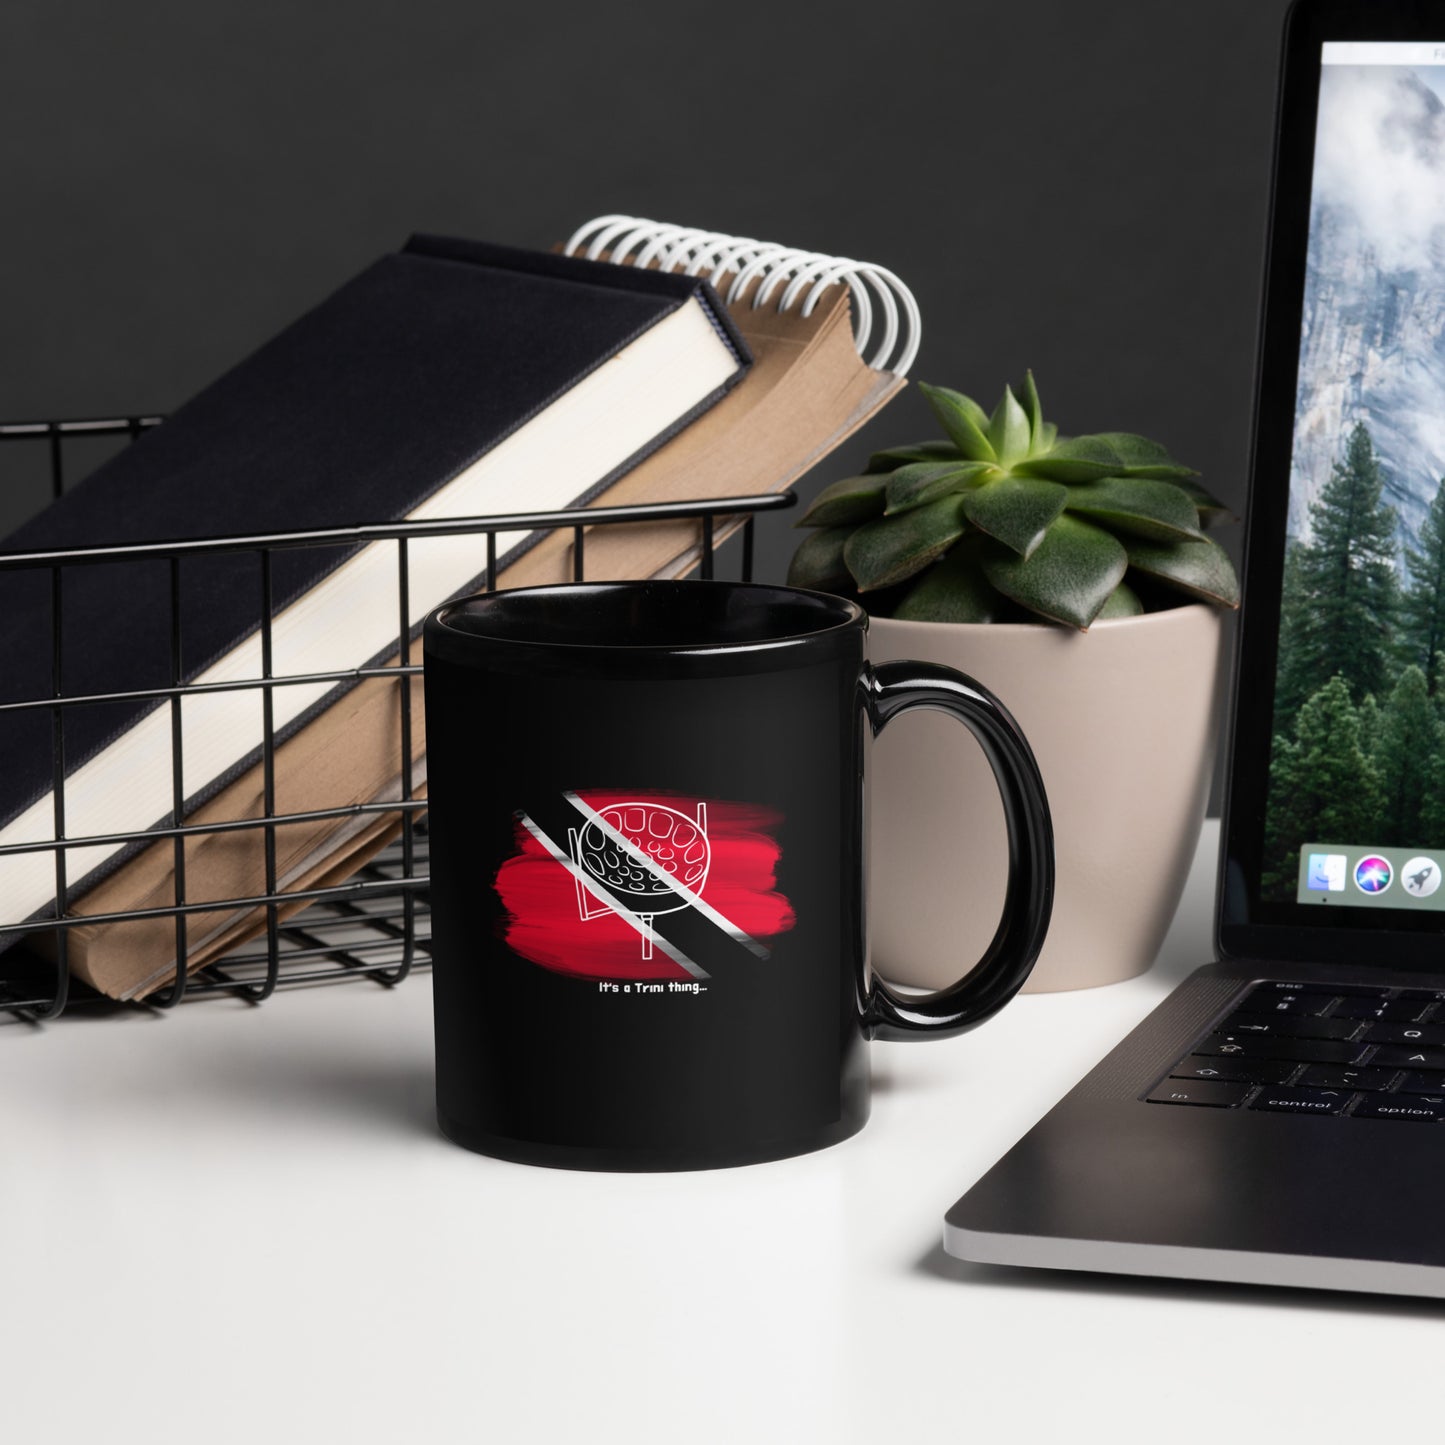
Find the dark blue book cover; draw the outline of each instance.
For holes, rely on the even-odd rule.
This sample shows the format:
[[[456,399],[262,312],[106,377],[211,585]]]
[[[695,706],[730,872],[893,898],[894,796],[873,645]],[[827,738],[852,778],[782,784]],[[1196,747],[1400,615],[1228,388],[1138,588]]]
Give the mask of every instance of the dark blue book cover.
[[[569,502],[587,501],[721,396],[747,369],[747,350],[711,289],[694,278],[434,237],[414,237],[404,250],[380,259],[0,543],[3,553],[317,529],[402,519],[661,321],[690,303],[702,307],[727,354],[727,379]],[[171,571],[163,558],[63,568],[61,690],[68,697],[169,686],[173,672]],[[259,556],[249,552],[188,557],[179,566],[181,679],[193,679],[259,629],[263,597]],[[0,703],[49,697],[53,692],[52,596],[49,570],[0,571]],[[0,712],[0,829],[52,793],[53,758],[50,711]],[[97,757],[165,701],[141,699],[65,708],[64,753],[67,775]],[[361,547],[279,548],[272,553],[272,613],[306,594]],[[189,788],[188,808],[256,762],[255,748],[217,775]],[[133,823],[139,829],[165,822],[171,812],[168,798]],[[17,922],[16,905],[0,882],[0,922]],[[288,725],[292,731],[336,697],[335,691]],[[513,496],[489,510],[526,510],[529,500]],[[98,878],[126,856],[118,851],[90,875]]]

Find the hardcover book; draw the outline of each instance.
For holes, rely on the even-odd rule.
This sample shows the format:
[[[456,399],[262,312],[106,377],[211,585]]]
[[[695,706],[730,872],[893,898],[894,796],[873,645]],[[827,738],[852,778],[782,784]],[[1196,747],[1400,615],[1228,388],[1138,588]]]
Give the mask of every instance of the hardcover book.
[[[745,344],[705,281],[460,241],[416,236],[402,251],[379,260],[0,544],[6,553],[348,527],[358,523],[554,509],[589,501],[727,392],[750,363]],[[254,767],[263,734],[261,691],[224,691],[224,684],[262,677],[261,614],[272,614],[272,676],[322,678],[272,688],[275,732],[283,740],[335,704],[355,680],[334,677],[397,652],[400,610],[397,543],[348,540],[332,545],[275,548],[266,596],[257,552],[218,551],[173,562],[143,554],[61,571],[61,654],[52,652],[52,575],[45,569],[0,572],[0,702],[84,696],[105,700],[64,708],[64,836],[111,837],[184,818]],[[50,708],[0,713],[0,846],[48,841],[58,836]],[[407,619],[414,629],[435,605],[478,586],[486,565],[484,537],[464,534],[409,541]],[[53,851],[0,853],[0,924],[53,915],[56,882]],[[79,895],[141,845],[107,842],[68,850],[68,889]],[[499,566],[509,565],[538,539],[519,531],[498,536]],[[162,688],[190,683],[176,722]],[[365,777],[363,792],[396,785],[400,759],[393,749],[390,780]],[[176,809],[172,745],[180,746],[182,806]]]
[[[711,280],[754,361],[723,397],[584,502],[585,506],[730,497],[782,489],[841,442],[900,390],[921,335],[917,306],[901,282],[879,267],[761,242],[625,217],[602,217],[582,227],[565,247],[615,274],[665,272],[690,281]],[[401,793],[400,686],[395,678],[367,678],[281,743],[274,754],[275,814],[344,813],[276,824],[275,882],[284,894],[341,882],[399,832],[399,814],[383,807]],[[138,909],[160,909],[154,916],[70,928],[68,961],[75,974],[114,997],[140,997],[174,978],[175,920],[163,911],[175,900],[174,844],[163,838],[70,903],[69,913],[102,917]],[[187,966],[193,971],[264,930],[267,911],[242,901],[268,891],[263,835],[259,830],[235,829],[200,834],[186,841],[186,899],[225,902],[188,915]],[[593,580],[684,574],[700,560],[698,523],[677,520],[586,529],[586,575]],[[518,535],[505,544],[498,579],[503,586],[569,581],[575,573],[571,527],[539,539]],[[263,816],[263,767],[255,762],[186,816],[192,827]],[[411,691],[412,797],[425,796],[425,728],[418,683]],[[305,899],[286,900],[277,909],[282,919],[305,906]],[[715,529],[719,541],[737,522],[720,512]],[[398,625],[393,613],[390,662],[395,662]],[[48,930],[33,939],[43,949],[54,936]],[[428,243],[441,251],[468,243]]]

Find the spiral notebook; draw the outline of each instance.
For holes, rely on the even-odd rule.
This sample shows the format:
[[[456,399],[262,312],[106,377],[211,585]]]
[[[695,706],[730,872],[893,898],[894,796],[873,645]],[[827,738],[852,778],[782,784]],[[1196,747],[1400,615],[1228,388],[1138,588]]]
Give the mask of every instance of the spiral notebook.
[[[587,504],[596,506],[745,495],[782,490],[835,448],[901,389],[922,335],[918,307],[907,287],[883,267],[765,242],[622,216],[603,216],[584,225],[559,249],[569,255],[710,280],[753,354],[753,366],[727,394]],[[372,679],[281,745],[274,767],[279,813],[395,799],[401,780],[399,712],[394,683]],[[71,929],[69,958],[76,974],[114,997],[136,997],[163,986],[175,975],[172,919],[156,919]],[[337,824],[288,824],[278,829],[278,877],[283,888],[296,891],[339,882],[398,833],[399,816],[372,813]],[[700,548],[696,522],[589,528],[584,541],[586,574],[592,580],[683,575],[697,565]],[[264,891],[264,853],[255,831],[206,834],[187,847],[187,897],[194,902],[256,896]],[[173,848],[168,841],[149,848],[92,890],[71,911],[100,914],[165,905],[172,893]],[[187,965],[192,971],[262,931],[265,910],[221,907],[191,916]],[[501,587],[567,581],[574,575],[571,529],[546,537],[498,573]],[[262,777],[257,764],[190,820],[208,822],[261,815]],[[413,792],[425,793],[425,737],[420,688],[412,688]],[[720,516],[715,534],[720,542],[738,522]],[[326,760],[345,756],[348,765],[338,773]]]
[[[922,341],[922,319],[912,291],[883,265],[727,234],[620,215],[605,215],[585,223],[561,248],[565,253],[630,266],[671,271],[711,280],[754,355],[753,369],[729,395],[609,489],[595,504],[612,506],[656,500],[691,500],[781,491],[839,446],[901,389]],[[697,525],[679,521],[638,527],[589,529],[584,539],[586,575],[595,580],[686,575],[701,557]],[[564,581],[572,577],[572,536],[556,534],[502,574],[505,586]],[[720,518],[718,541],[741,523]]]

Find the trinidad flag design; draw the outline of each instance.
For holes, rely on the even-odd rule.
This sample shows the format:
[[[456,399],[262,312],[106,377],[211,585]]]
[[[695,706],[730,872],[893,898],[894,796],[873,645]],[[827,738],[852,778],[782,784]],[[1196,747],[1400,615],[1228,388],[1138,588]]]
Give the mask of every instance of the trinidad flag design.
[[[552,971],[598,980],[704,979],[729,959],[769,957],[768,940],[794,927],[793,909],[776,887],[781,814],[759,806],[665,794],[590,790],[564,793],[518,812],[515,827],[516,852],[499,869],[494,883],[506,913],[502,935],[512,951]]]

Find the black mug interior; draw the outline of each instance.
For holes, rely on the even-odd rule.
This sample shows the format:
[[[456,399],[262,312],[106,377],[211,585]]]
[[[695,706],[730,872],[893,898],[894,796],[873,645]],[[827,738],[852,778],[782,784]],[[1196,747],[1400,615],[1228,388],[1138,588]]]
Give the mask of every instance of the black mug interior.
[[[863,614],[856,605],[841,598],[783,587],[725,582],[656,580],[643,582],[577,584],[507,590],[467,598],[439,610],[435,620],[446,630],[498,642],[580,648],[623,648],[710,649],[757,645],[804,637],[858,624]]]

